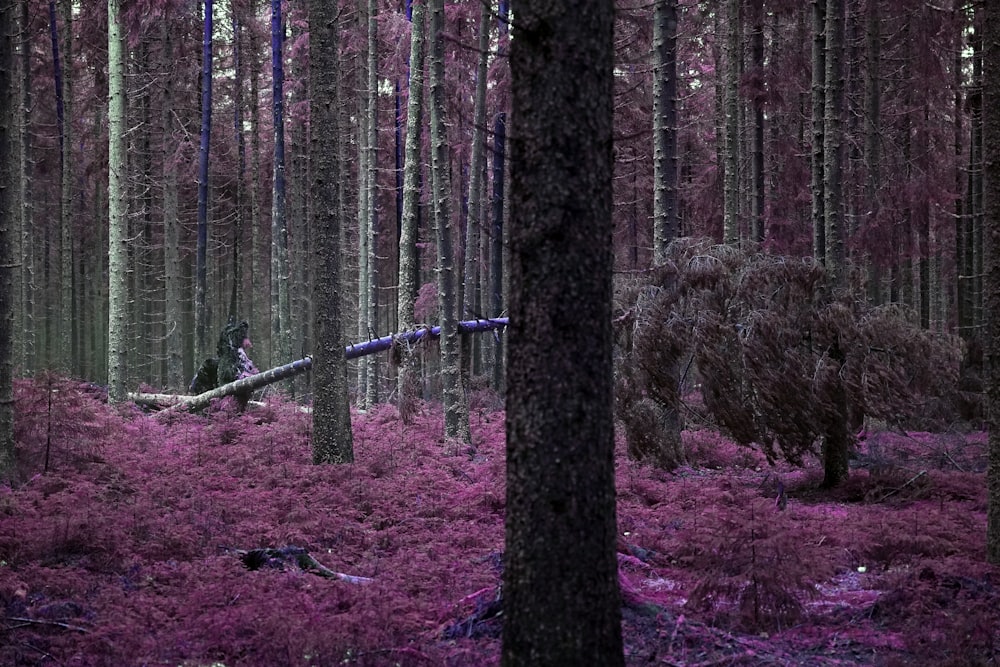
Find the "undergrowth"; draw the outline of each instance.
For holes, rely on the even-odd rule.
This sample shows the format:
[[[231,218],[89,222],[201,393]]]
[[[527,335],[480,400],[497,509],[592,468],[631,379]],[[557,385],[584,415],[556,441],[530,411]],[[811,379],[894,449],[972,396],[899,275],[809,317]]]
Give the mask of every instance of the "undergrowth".
[[[504,507],[504,415],[484,392],[472,414],[473,449],[458,449],[443,442],[440,408],[423,404],[410,425],[403,425],[395,408],[384,406],[353,416],[357,462],[349,466],[311,465],[309,416],[279,400],[241,414],[223,403],[201,415],[156,416],[107,406],[91,387],[52,377],[17,383],[18,476],[0,490],[0,665],[496,665],[499,661]],[[981,433],[867,435],[843,488],[819,492],[819,471],[768,465],[760,455],[707,429],[683,433],[688,465],[668,473],[628,461],[622,441],[617,452],[619,555],[628,664],[996,665],[1000,604],[997,570],[983,564],[986,498],[981,463],[986,441]],[[302,548],[327,569],[372,580],[367,584],[327,578],[297,568],[246,569],[235,552],[288,546]]]

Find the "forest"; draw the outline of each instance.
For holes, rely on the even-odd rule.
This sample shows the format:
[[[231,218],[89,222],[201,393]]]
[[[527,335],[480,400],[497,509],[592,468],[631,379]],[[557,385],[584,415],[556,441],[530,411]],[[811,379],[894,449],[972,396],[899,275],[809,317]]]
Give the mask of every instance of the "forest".
[[[983,0],[618,0],[519,2],[504,0],[107,0],[11,0],[0,11],[0,665],[641,665],[996,665],[1000,659],[1000,430],[991,428],[1000,390],[1000,60],[1000,10]]]

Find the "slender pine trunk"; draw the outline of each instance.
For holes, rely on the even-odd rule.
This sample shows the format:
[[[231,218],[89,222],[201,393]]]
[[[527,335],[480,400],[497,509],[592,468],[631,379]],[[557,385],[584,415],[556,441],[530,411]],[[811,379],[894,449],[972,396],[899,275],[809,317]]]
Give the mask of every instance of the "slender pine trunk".
[[[811,212],[813,235],[813,256],[821,262],[826,262],[826,225],[824,185],[825,181],[824,132],[825,89],[826,69],[825,57],[826,41],[825,33],[826,25],[826,0],[813,0],[813,25],[811,105],[812,148],[811,155],[811,195],[812,199]]]
[[[17,305],[15,284],[18,272],[14,252],[17,230],[15,220],[15,172],[17,165],[13,138],[16,126],[17,102],[14,83],[15,65],[13,40],[15,27],[13,3],[8,2],[0,6],[0,479],[5,479],[13,473],[15,444],[14,429],[14,312]]]
[[[286,182],[284,110],[284,79],[283,46],[284,28],[281,11],[281,0],[271,0],[272,103],[274,138],[273,147],[274,151],[272,189],[271,297],[272,338],[271,345],[272,362],[284,363],[291,358],[291,314],[289,284],[288,230],[286,216]]]
[[[212,81],[212,37],[213,33],[212,12],[213,0],[204,0],[204,27],[202,48],[201,91],[201,119],[199,161],[196,266],[195,308],[196,354],[200,356],[208,353],[207,328],[207,273],[209,152],[211,133]]]
[[[740,0],[727,0],[727,33],[724,81],[724,160],[725,164],[724,185],[723,237],[726,244],[740,245],[739,199],[739,97],[738,84],[741,55],[740,38]]]
[[[412,8],[411,18],[409,91],[407,109],[403,186],[403,207],[399,243],[399,255],[397,308],[398,330],[405,333],[415,327],[414,305],[417,292],[417,240],[419,205],[421,161],[421,138],[423,106],[424,20],[425,11],[423,2],[417,2]],[[403,345],[397,371],[397,386],[399,411],[404,423],[409,423],[413,417],[418,390],[418,374],[417,359],[407,347]]]
[[[440,316],[442,331],[441,342],[443,398],[446,436],[466,443],[470,442],[468,407],[460,369],[460,345],[457,323],[456,280],[454,262],[452,209],[451,205],[450,148],[446,132],[444,76],[444,0],[429,0],[431,45],[428,57],[432,178],[434,197],[434,214],[438,245],[438,273]]]
[[[126,361],[129,344],[126,337],[126,326],[128,302],[127,249],[127,227],[125,115],[125,31],[120,0],[108,0],[108,74],[109,96],[108,124],[109,136],[109,174],[108,197],[109,225],[109,298],[108,363],[109,401],[115,404],[126,399]]]
[[[486,123],[486,95],[489,53],[489,39],[491,14],[489,5],[484,2],[481,6],[479,21],[479,34],[472,139],[468,196],[469,207],[467,218],[464,269],[463,314],[468,317],[479,317],[480,290],[479,271],[481,264],[479,255],[481,218],[484,207],[484,190]],[[461,358],[463,383],[467,388],[475,369],[473,353],[476,347],[474,337],[466,336],[461,338]],[[496,316],[491,313],[487,316]]]
[[[19,33],[20,89],[19,122],[18,130],[20,147],[19,152],[19,206],[21,241],[21,255],[23,263],[21,278],[21,291],[22,317],[20,329],[23,333],[21,340],[23,348],[21,366],[24,372],[29,375],[37,368],[35,289],[35,257],[36,253],[35,232],[33,225],[33,187],[32,180],[33,158],[31,135],[32,84],[30,51],[31,43],[28,27],[30,20],[28,0],[20,0],[19,5]]]

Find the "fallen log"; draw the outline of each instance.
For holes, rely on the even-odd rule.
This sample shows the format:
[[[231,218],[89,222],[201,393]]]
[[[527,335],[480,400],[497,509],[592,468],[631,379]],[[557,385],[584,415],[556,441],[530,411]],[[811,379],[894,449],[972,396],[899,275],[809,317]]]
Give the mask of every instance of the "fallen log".
[[[365,342],[347,346],[345,350],[345,356],[348,360],[390,349],[395,344],[400,342],[415,343],[425,338],[436,338],[441,336],[441,326],[419,328],[409,332],[404,332],[382,337]],[[505,328],[509,323],[509,319],[505,317],[497,318],[479,319],[462,321],[457,324],[459,334],[469,334]]]
[[[312,357],[308,357],[246,377],[194,396],[182,396],[163,412],[182,410],[196,411],[208,406],[211,400],[228,396],[242,392],[248,393],[270,384],[304,372],[310,369],[312,365]]]
[[[213,399],[226,397],[240,392],[249,393],[264,386],[310,370],[312,365],[312,357],[308,357],[234,381],[194,396],[151,393],[130,393],[127,398],[137,404],[153,407],[166,406],[165,412],[181,410],[195,411],[207,407]],[[399,343],[415,344],[424,338],[440,338],[441,326],[435,326],[373,339],[366,342],[345,346],[345,358],[349,360],[387,350]],[[457,326],[459,334],[469,334],[501,329],[509,325],[508,317],[470,320],[459,322]]]
[[[288,566],[297,567],[303,571],[312,573],[325,578],[335,579],[355,584],[367,584],[373,582],[371,578],[337,572],[321,564],[305,549],[301,547],[292,545],[280,548],[260,548],[248,550],[234,549],[230,551],[236,554],[247,569],[254,570],[265,568],[284,569]]]

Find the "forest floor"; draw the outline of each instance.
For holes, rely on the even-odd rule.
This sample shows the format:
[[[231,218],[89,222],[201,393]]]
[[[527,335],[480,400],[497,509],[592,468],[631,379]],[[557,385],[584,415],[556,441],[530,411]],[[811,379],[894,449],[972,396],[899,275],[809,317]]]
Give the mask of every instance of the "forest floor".
[[[504,422],[495,400],[479,395],[472,414],[474,450],[443,441],[441,411],[428,405],[411,426],[404,426],[391,406],[354,414],[355,465],[312,466],[309,417],[281,400],[239,415],[224,404],[203,415],[150,415],[133,408],[110,408],[83,385],[24,381],[16,385],[20,474],[14,485],[0,488],[0,665],[214,666],[261,665],[499,665],[501,617],[494,612],[502,565],[504,504]],[[623,632],[628,665],[703,667],[730,665],[900,665],[979,666],[1000,664],[1000,570],[985,565],[986,437],[980,432],[938,434],[866,432],[848,482],[830,493],[818,490],[819,470],[774,466],[708,428],[684,433],[691,465],[669,474],[631,463],[619,442],[617,470],[620,581],[623,593]],[[304,549],[327,569],[370,579],[369,583],[323,577],[275,557],[253,572],[242,564],[238,550],[292,547]],[[551,554],[568,562],[573,553]]]

